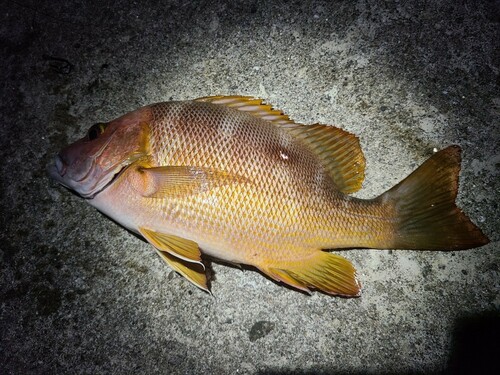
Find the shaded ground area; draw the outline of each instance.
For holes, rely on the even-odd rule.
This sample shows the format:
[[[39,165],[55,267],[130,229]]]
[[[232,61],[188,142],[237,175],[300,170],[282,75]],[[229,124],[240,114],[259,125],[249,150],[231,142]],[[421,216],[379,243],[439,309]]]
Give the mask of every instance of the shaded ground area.
[[[226,1],[110,2],[58,2],[21,0],[0,2],[1,89],[0,107],[1,202],[0,373],[257,373],[262,374],[307,373],[427,373],[492,367],[499,353],[498,342],[489,345],[487,338],[498,338],[500,297],[499,292],[500,108],[499,47],[500,4],[496,1],[435,1],[393,2],[379,1]],[[45,169],[59,149],[83,135],[91,124],[115,118],[144,104],[173,99],[187,99],[216,94],[241,94],[262,97],[300,122],[335,124],[359,136],[367,159],[367,177],[360,197],[374,197],[398,182],[436,150],[455,143],[464,149],[459,204],[493,241],[483,248],[459,252],[434,252],[351,250],[342,253],[357,266],[364,289],[359,299],[333,298],[316,292],[310,297],[271,282],[256,271],[213,264],[212,298],[170,271],[148,245],[88,206],[83,200],[47,179]]]

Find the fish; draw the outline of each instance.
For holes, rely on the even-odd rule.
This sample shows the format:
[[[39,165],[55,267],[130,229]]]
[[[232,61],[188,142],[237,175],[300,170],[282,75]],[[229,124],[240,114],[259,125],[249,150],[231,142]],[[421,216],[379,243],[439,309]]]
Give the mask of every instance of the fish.
[[[365,174],[365,160],[358,137],[338,127],[320,124],[305,125],[295,122],[286,115],[261,99],[247,96],[211,96],[192,100],[163,102],[145,106],[109,122],[93,124],[84,137],[60,151],[48,168],[49,175],[56,181],[77,193],[91,205],[129,230],[143,237],[169,266],[199,288],[210,293],[209,272],[205,266],[207,257],[227,263],[254,267],[273,280],[308,294],[315,290],[331,295],[353,297],[360,296],[361,286],[354,266],[348,259],[330,251],[337,249],[367,248],[372,249],[457,250],[486,245],[490,241],[455,203],[461,160],[461,148],[455,144],[435,153],[411,174],[389,190],[370,200],[351,196],[361,188]]]

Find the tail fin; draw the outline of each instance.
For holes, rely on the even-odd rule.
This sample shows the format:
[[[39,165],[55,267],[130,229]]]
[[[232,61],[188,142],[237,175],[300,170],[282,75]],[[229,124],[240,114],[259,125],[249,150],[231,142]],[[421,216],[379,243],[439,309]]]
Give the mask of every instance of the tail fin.
[[[460,169],[461,155],[461,149],[457,146],[451,146],[436,153],[416,170],[400,183],[379,197],[379,199],[393,207],[399,220],[396,226],[392,247],[398,249],[447,250],[457,250],[478,247],[489,243],[489,239],[470,220],[455,204],[458,188],[458,177]]]

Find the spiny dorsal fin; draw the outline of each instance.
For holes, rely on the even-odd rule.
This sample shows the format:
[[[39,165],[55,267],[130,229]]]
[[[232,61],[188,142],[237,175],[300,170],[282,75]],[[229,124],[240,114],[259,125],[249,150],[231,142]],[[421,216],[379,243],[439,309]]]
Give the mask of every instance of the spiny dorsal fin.
[[[308,126],[293,123],[283,125],[294,137],[301,140],[314,154],[318,156],[338,189],[345,194],[356,192],[361,188],[364,179],[365,163],[365,159],[360,146],[358,138],[354,135],[337,127],[316,124]]]
[[[264,103],[264,100],[248,96],[211,96],[195,99],[195,101],[206,102],[222,105],[242,111],[275,124],[283,124],[294,123],[289,117],[279,110],[274,109],[271,105]]]
[[[355,135],[338,128],[331,126],[317,124],[308,126],[296,123],[281,111],[273,109],[271,105],[265,104],[263,100],[247,96],[212,96],[196,99],[196,101],[208,102],[225,106],[246,112],[252,115],[284,128],[296,138],[301,140],[309,150],[313,152],[321,161],[339,191],[348,194],[359,190],[364,179],[365,161],[358,139]]]

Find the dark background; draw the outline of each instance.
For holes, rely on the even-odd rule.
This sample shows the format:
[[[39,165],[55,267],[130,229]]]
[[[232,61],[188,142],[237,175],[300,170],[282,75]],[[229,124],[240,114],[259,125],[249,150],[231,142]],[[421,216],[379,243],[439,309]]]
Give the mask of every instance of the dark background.
[[[447,372],[478,373],[496,364],[499,356],[499,220],[500,6],[498,1],[197,1],[1,1],[0,5],[1,91],[0,136],[1,183],[0,374],[37,373],[261,373],[418,373]],[[146,244],[46,177],[45,169],[59,149],[81,136],[94,122],[110,120],[149,102],[194,98],[218,94],[241,94],[262,97],[300,122],[335,124],[359,136],[367,159],[367,177],[360,197],[374,197],[398,182],[436,150],[457,143],[464,149],[459,204],[493,241],[483,248],[459,252],[432,252],[355,250],[343,252],[356,265],[365,290],[359,299],[333,298],[317,292],[310,297],[276,284],[252,270],[241,270],[213,263],[212,298],[169,270]]]

